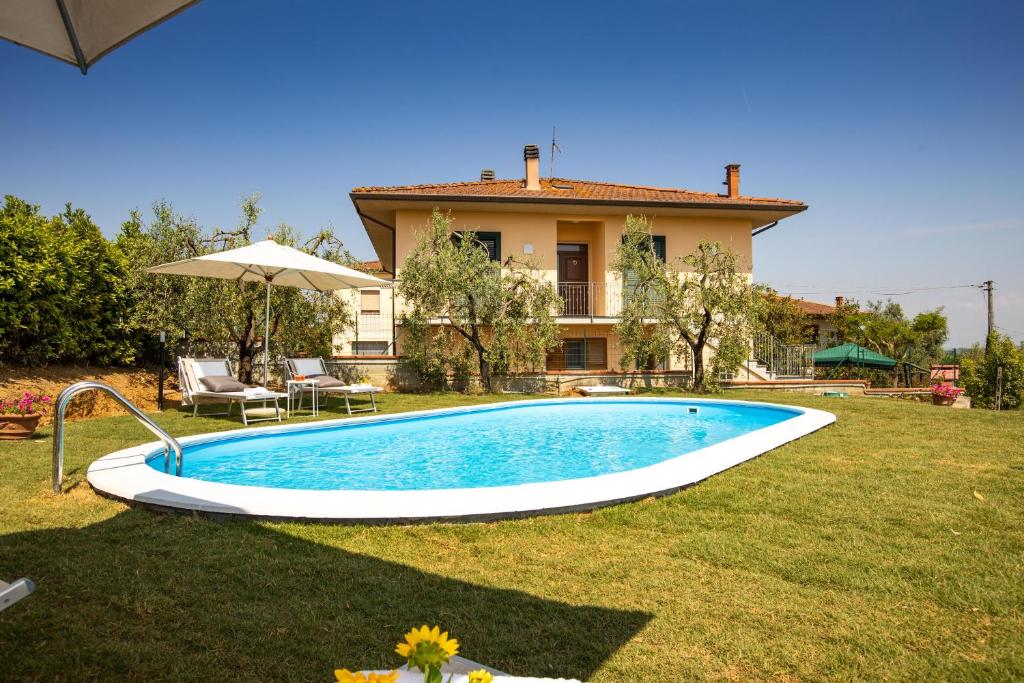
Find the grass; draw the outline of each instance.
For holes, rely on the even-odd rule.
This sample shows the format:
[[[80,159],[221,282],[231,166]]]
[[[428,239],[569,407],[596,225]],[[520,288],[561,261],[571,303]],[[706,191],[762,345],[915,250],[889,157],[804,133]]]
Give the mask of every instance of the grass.
[[[735,396],[832,409],[837,424],[674,495],[578,514],[485,524],[376,527],[231,521],[152,513],[98,497],[83,480],[88,463],[106,452],[152,438],[129,417],[76,422],[68,428],[67,467],[72,491],[58,497],[49,493],[50,439],[0,443],[0,577],[9,581],[26,574],[38,583],[37,593],[0,614],[0,669],[7,680],[98,679],[329,679],[334,667],[394,666],[393,644],[409,625],[439,622],[462,640],[464,655],[519,675],[577,677],[594,681],[861,679],[924,680],[1007,680],[1024,678],[1024,412],[959,411],[886,399],[837,399],[749,392]],[[380,403],[389,412],[502,399],[445,395],[386,395]],[[156,419],[175,435],[238,427],[222,419],[193,419],[171,410]]]

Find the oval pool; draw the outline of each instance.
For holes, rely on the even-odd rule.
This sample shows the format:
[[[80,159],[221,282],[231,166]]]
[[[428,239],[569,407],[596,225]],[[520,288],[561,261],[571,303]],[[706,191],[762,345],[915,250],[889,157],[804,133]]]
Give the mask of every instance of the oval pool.
[[[338,424],[295,432],[246,435],[185,447],[183,476],[222,483],[295,489],[402,490],[492,487],[590,477],[648,466],[798,416],[795,410],[761,406],[652,402],[640,399],[628,402],[594,400],[526,405],[509,404],[498,408],[359,424]],[[149,465],[163,472],[163,454],[149,460]]]
[[[165,475],[162,450],[150,444],[109,455],[90,466],[89,480],[96,489],[116,497],[166,507],[256,516],[322,519],[403,520],[461,517],[478,518],[580,509],[678,489],[835,421],[831,413],[788,406],[702,399],[610,398],[537,400],[249,429],[183,438],[183,477]]]

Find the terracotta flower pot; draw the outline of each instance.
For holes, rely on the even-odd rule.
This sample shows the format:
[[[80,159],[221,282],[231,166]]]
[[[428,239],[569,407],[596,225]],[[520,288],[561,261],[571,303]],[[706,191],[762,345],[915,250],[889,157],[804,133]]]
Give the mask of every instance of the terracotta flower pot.
[[[957,398],[954,397],[944,396],[936,394],[932,394],[932,400],[934,405],[941,406],[952,406]]]
[[[31,413],[24,415],[10,414],[0,415],[0,440],[14,440],[30,438],[34,433],[42,416],[40,413]]]

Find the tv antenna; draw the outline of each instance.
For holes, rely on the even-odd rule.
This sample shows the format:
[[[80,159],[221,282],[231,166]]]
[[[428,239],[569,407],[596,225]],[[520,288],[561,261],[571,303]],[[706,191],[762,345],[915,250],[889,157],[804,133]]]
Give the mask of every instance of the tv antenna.
[[[551,157],[549,167],[549,177],[554,177],[555,154],[563,152],[556,142],[556,129],[554,126],[552,130],[551,151]]]

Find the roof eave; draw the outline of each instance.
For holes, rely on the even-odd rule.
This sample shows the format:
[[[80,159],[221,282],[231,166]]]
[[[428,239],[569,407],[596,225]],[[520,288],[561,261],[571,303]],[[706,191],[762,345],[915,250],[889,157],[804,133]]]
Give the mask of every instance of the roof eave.
[[[598,206],[620,206],[657,207],[687,209],[753,210],[776,211],[798,213],[807,209],[808,205],[801,203],[797,204],[733,202],[682,202],[655,200],[637,200],[597,199],[573,197],[537,197],[521,196],[417,194],[376,192],[353,192],[349,195],[354,204],[359,200],[396,201],[501,203],[528,204],[580,204]]]

